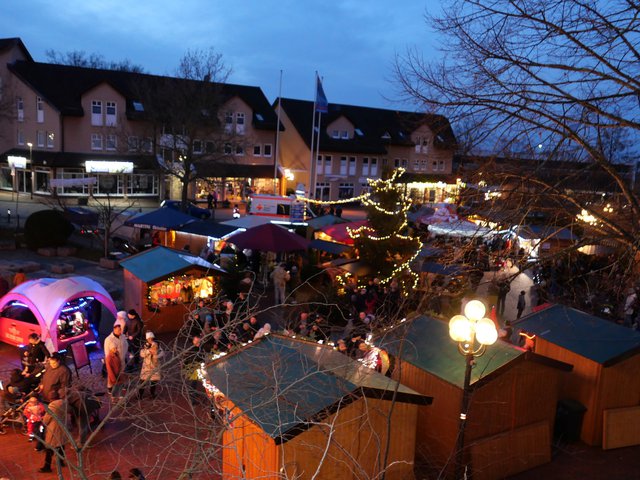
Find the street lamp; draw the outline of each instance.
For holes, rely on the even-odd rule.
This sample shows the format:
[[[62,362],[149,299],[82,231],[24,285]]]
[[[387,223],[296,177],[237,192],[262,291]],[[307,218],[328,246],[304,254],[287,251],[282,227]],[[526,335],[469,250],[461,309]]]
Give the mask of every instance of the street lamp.
[[[463,453],[464,443],[464,435],[470,400],[470,387],[471,373],[475,358],[484,354],[487,346],[496,342],[498,335],[494,322],[490,319],[485,317],[486,309],[484,304],[478,300],[471,300],[464,306],[464,315],[456,315],[451,318],[449,324],[449,333],[451,338],[458,343],[458,350],[465,358],[466,365],[459,425],[459,430],[456,445],[455,480],[463,479],[465,474],[464,457]]]

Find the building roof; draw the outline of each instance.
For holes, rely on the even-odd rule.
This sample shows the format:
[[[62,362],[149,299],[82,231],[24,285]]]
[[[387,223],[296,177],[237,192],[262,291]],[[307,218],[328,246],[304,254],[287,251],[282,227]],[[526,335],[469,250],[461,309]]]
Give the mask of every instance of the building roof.
[[[210,274],[219,273],[226,273],[223,269],[216,265],[208,262],[196,255],[182,250],[176,250],[161,246],[147,250],[124,259],[120,261],[120,265],[125,269],[141,280],[148,284],[154,283],[166,278],[171,275],[178,274],[194,268],[201,270]]]
[[[37,92],[50,104],[64,115],[81,116],[88,112],[84,112],[81,105],[81,99],[83,95],[100,84],[107,83],[127,99],[127,113],[130,117],[141,116],[134,106],[134,101],[139,101],[139,91],[140,85],[150,86],[159,85],[163,82],[172,81],[176,82],[176,86],[193,81],[183,79],[122,71],[89,68],[25,61],[18,61],[8,67],[13,73]],[[276,115],[260,87],[227,84],[211,83],[211,88],[219,88],[223,102],[236,96],[242,99],[253,111],[252,125],[258,129],[275,130],[277,123]]]
[[[213,384],[267,434],[278,443],[282,443],[312,426],[314,422],[362,396],[387,399],[395,396],[396,401],[422,404],[431,403],[431,398],[422,395],[326,346],[275,335],[269,335],[231,355],[223,356],[206,367],[209,381]]]
[[[440,115],[408,112],[330,103],[328,107],[328,113],[321,113],[321,127],[325,127],[340,117],[346,117],[362,135],[356,133],[352,139],[334,139],[326,133],[326,128],[321,128],[320,143],[320,150],[327,151],[368,154],[386,154],[388,145],[413,146],[410,136],[413,131],[420,126],[426,124],[432,131],[434,135],[434,145],[438,148],[450,149],[455,147],[456,140],[448,120]],[[313,102],[310,101],[282,98],[281,105],[303,141],[310,147],[313,116]]]
[[[458,349],[458,345],[450,337],[447,323],[437,319],[425,316],[418,316],[380,335],[373,340],[375,344],[389,353],[461,389],[464,385],[465,367],[465,361]],[[514,365],[516,361],[524,360],[526,352],[522,349],[505,342],[498,340],[495,344],[488,347],[484,355],[476,358],[471,378],[471,385],[479,385],[492,379],[505,369]]]
[[[31,55],[20,38],[14,37],[16,38],[8,38],[0,39],[0,53],[11,49],[17,46],[21,50],[23,54],[29,61],[33,61]]]
[[[554,305],[524,317],[518,321],[513,323],[513,327],[535,334],[549,342],[589,359],[604,366],[610,366],[640,352],[640,332],[624,327],[582,311],[562,305]]]

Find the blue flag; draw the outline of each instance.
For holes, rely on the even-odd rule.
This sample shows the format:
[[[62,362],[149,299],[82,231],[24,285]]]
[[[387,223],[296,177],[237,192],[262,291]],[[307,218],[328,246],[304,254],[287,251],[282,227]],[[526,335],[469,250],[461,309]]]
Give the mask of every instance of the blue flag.
[[[316,87],[315,110],[316,112],[327,113],[328,111],[328,102],[321,83],[320,77],[316,75]]]

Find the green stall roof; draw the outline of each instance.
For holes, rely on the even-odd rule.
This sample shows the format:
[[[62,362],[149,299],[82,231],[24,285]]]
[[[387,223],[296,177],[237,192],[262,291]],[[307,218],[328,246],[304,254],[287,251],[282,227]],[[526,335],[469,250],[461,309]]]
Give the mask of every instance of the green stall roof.
[[[457,344],[449,336],[448,323],[428,316],[418,316],[403,323],[399,326],[385,332],[374,339],[375,344],[389,353],[460,388],[464,387],[465,359],[458,350]],[[476,359],[471,378],[471,385],[481,380],[487,380],[490,376],[516,359],[524,358],[525,351],[508,343],[498,340],[494,345],[489,346],[484,354]]]
[[[618,362],[640,352],[640,332],[619,325],[615,323],[576,309],[557,304],[524,317],[513,324],[514,329],[521,329],[527,332],[532,333],[550,342],[598,363],[608,366]]]
[[[429,405],[433,398],[424,396],[324,345],[301,341],[275,335],[269,335],[233,354],[222,357],[206,367],[209,381],[256,423],[261,429],[278,443],[282,443],[308,428],[316,421],[361,396],[381,398],[391,398],[397,388],[396,401]]]
[[[217,265],[210,263],[198,256],[183,250],[176,250],[161,246],[144,251],[120,261],[120,265],[125,269],[146,283],[152,283],[168,277],[168,276],[181,273],[192,268],[196,268],[212,274],[217,273],[227,273]]]

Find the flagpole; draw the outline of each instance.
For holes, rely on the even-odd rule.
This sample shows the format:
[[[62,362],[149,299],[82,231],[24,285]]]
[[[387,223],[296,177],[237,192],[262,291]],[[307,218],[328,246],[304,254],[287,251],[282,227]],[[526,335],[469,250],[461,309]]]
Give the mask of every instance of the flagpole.
[[[322,113],[318,111],[318,132],[316,138],[316,151],[315,160],[314,164],[317,166],[320,148],[321,128],[321,117]],[[315,168],[314,169],[314,195],[315,195],[317,183],[317,168]]]
[[[283,70],[281,68],[280,73],[279,82],[278,105],[277,115],[276,136],[274,158],[275,158],[274,167],[274,181],[273,185],[274,189],[274,195],[278,195],[277,182],[279,163],[279,156],[280,152],[279,148],[280,134],[280,123],[281,109],[282,87]]]
[[[315,128],[316,114],[317,88],[318,74],[316,70],[315,74],[314,97],[312,112],[312,129],[310,154],[311,154],[309,174],[309,198],[315,199],[316,188],[313,183],[314,179],[315,168],[314,155],[314,148]]]

